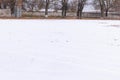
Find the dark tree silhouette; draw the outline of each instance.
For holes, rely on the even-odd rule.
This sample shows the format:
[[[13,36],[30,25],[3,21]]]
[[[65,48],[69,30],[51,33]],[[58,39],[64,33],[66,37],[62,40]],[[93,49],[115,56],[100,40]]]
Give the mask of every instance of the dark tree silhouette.
[[[66,16],[67,8],[67,0],[62,0],[62,17],[65,17]]]
[[[78,4],[77,13],[77,18],[82,18],[82,12],[85,4],[87,0],[78,0]]]

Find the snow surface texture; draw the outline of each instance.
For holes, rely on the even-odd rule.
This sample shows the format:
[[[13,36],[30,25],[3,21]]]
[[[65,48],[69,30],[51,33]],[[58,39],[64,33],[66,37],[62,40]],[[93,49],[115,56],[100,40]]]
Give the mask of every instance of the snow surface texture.
[[[120,21],[104,20],[0,20],[0,80],[120,80]]]

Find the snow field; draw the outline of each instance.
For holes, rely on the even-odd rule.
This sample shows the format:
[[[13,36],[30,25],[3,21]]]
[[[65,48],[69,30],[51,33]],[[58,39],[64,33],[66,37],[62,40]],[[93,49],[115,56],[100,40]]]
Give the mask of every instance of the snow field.
[[[0,80],[119,80],[120,78],[119,76],[120,72],[120,22],[116,20],[117,21],[107,20],[0,20]]]

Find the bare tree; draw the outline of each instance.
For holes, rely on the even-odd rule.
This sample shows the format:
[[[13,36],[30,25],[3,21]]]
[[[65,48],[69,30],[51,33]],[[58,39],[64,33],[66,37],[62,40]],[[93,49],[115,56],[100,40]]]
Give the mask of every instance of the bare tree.
[[[114,5],[114,1],[116,0],[104,0],[104,3],[105,15],[107,18],[108,14],[109,9],[113,7]]]
[[[99,0],[99,2],[101,13],[101,18],[104,18],[104,0]]]
[[[101,11],[101,18],[104,18],[106,16],[107,18],[109,10],[113,7],[114,7],[114,4],[116,0],[94,0],[95,6],[98,7],[99,5],[99,7]],[[100,4],[98,4],[98,3],[99,3]],[[104,15],[104,13],[105,13],[105,14]]]
[[[10,0],[10,1],[9,5],[10,3],[11,15],[13,15],[15,14],[15,0]]]
[[[94,0],[94,4],[96,9],[100,9],[101,13],[100,14],[101,18],[104,18],[105,14],[104,16],[105,6],[104,0]]]
[[[78,4],[77,15],[78,18],[82,18],[82,12],[85,4],[87,0],[78,0]]]
[[[15,17],[20,18],[22,15],[22,0],[15,0]]]
[[[67,8],[67,4],[68,0],[62,0],[62,17],[65,17],[66,16]]]
[[[45,11],[45,17],[48,17],[48,13],[49,3],[51,1],[47,0],[46,0]]]

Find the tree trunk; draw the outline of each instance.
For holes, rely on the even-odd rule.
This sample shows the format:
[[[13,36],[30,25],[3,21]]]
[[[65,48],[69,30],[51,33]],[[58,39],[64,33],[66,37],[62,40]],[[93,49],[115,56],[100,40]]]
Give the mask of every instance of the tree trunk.
[[[63,0],[62,1],[62,17],[64,17],[64,5],[65,1]]]
[[[78,10],[77,13],[77,17],[78,19],[82,19],[82,10]]]
[[[64,19],[65,15],[66,17],[65,10],[62,10],[62,16]]]
[[[22,14],[21,6],[15,6],[15,17],[19,18],[23,15]]]
[[[101,12],[101,18],[104,18],[104,11],[105,5],[104,0],[99,0]]]
[[[65,16],[66,18],[66,10],[67,10],[65,5],[64,17]]]
[[[101,7],[101,18],[104,18],[104,8],[102,4]]]
[[[14,14],[15,2],[14,0],[10,0],[10,5],[11,15],[14,16]]]
[[[20,18],[22,15],[22,0],[15,0],[15,1],[14,11],[15,17]]]
[[[67,2],[64,0],[62,0],[62,16],[63,18],[66,17],[67,7]]]
[[[78,18],[82,19],[82,10],[80,10],[80,17]]]
[[[48,12],[49,0],[46,0],[45,12],[45,16],[47,19],[48,15]]]
[[[2,1],[1,3],[1,7],[0,5],[1,9],[4,9],[4,5]]]
[[[78,9],[77,13],[77,17],[79,20],[80,16],[80,11]]]
[[[106,10],[105,15],[107,18],[108,16],[108,10]]]
[[[64,17],[64,6],[62,6],[62,17]]]
[[[81,1],[81,4],[79,1],[78,5],[77,18],[80,19],[82,18],[82,13],[84,5]]]

